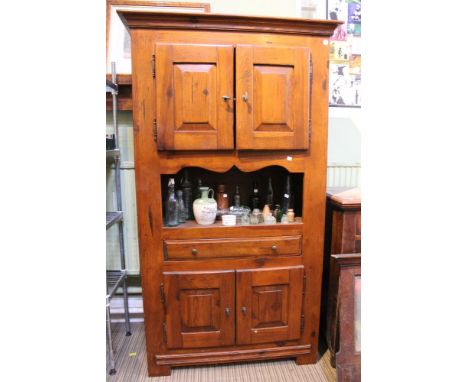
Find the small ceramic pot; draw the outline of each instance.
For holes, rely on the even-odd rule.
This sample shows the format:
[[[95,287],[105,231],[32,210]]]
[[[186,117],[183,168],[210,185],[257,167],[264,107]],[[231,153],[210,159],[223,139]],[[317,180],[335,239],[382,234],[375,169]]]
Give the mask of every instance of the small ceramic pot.
[[[213,190],[206,187],[200,187],[201,194],[201,198],[196,199],[193,203],[193,210],[196,222],[201,225],[209,225],[213,224],[216,218],[217,208],[217,201],[213,198],[214,194]],[[213,196],[209,197],[209,194],[210,190]]]
[[[222,221],[223,225],[229,226],[233,226],[236,225],[236,216],[234,215],[223,215],[222,217]]]

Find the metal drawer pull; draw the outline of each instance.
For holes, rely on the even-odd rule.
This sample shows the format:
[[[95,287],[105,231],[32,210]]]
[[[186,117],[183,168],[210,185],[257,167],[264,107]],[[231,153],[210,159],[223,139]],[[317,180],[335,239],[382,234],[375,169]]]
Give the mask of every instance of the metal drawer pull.
[[[195,248],[193,248],[192,251],[192,255],[197,255],[198,254],[198,250]]]
[[[225,308],[225,313],[226,317],[229,317],[230,315],[230,308]]]
[[[225,95],[221,96],[221,98],[226,102],[232,97]]]
[[[247,308],[244,306],[245,307],[241,307],[241,311],[244,316],[246,315]]]
[[[277,250],[277,246],[275,245],[274,245],[271,247],[272,251],[276,251]]]
[[[242,100],[246,102],[248,101],[248,94],[246,91],[242,96]]]

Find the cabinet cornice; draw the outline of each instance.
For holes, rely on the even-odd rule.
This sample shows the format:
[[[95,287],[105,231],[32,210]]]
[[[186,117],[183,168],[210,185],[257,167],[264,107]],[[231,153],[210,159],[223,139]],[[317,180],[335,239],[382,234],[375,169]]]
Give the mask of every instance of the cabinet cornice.
[[[243,32],[276,33],[294,35],[304,35],[330,37],[337,26],[343,23],[342,21],[330,20],[318,20],[295,18],[258,17],[235,15],[211,14],[175,13],[157,12],[159,13],[138,11],[118,10],[117,13],[126,27],[130,29],[148,29],[193,30]]]

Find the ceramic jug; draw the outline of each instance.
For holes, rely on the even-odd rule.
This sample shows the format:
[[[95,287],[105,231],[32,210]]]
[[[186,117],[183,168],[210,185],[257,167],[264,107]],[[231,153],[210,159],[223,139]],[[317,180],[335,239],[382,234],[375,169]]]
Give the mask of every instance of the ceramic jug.
[[[217,209],[217,201],[213,198],[214,194],[213,190],[206,187],[200,187],[201,197],[197,199],[193,202],[193,210],[196,222],[201,225],[209,225],[214,223],[216,217]],[[209,197],[210,190],[212,193],[212,197]]]

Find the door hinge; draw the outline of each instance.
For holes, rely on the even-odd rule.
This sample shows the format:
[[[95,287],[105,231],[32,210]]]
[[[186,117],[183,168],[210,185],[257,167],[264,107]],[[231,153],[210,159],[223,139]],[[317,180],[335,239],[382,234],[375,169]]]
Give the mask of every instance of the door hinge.
[[[162,331],[163,336],[163,340],[166,345],[167,343],[167,337],[166,326],[166,322],[163,322],[162,326],[163,332]]]
[[[164,285],[162,281],[160,284],[160,290],[161,300],[163,307],[164,312],[166,313],[166,303],[164,289]]]
[[[154,80],[156,72],[155,63],[155,56],[153,53],[152,58],[152,76]]]
[[[304,315],[301,315],[300,330],[301,335],[302,335],[304,331],[305,319]]]
[[[156,118],[154,118],[153,121],[153,137],[155,142],[157,143],[158,139],[157,122]]]
[[[312,121],[312,114],[311,116],[312,111],[311,107],[312,87],[312,78],[313,78],[312,74],[313,70],[312,61],[312,55],[310,52],[309,61],[309,122],[308,120],[309,124],[309,145],[311,142],[311,133],[312,125],[311,127]]]

